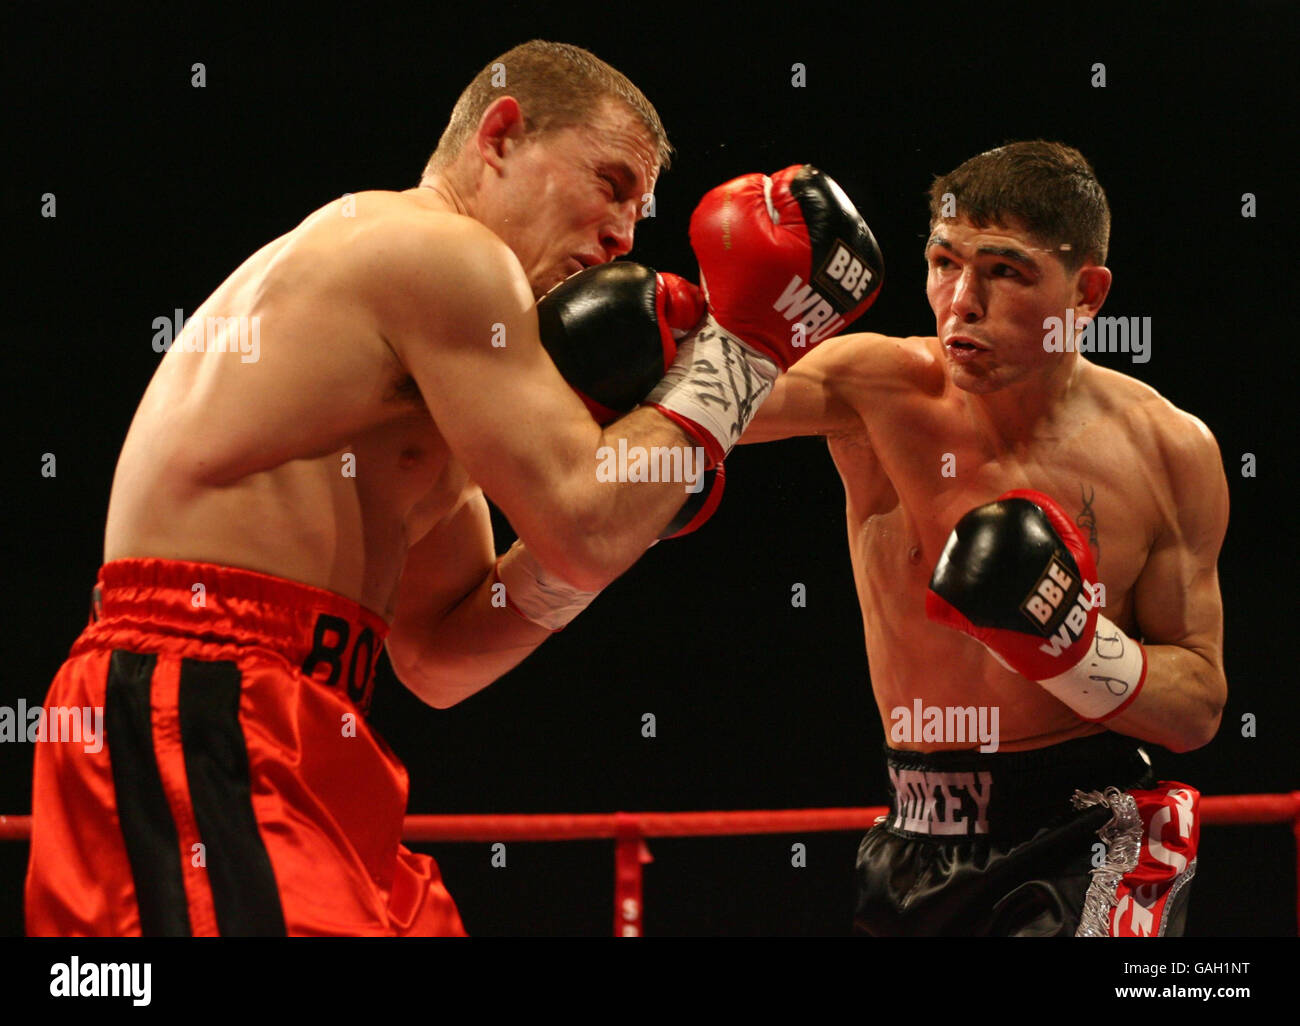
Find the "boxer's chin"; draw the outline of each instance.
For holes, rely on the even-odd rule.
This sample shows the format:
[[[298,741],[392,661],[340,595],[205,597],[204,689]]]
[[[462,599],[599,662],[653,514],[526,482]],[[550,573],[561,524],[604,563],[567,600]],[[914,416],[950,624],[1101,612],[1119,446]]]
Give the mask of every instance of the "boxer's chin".
[[[535,301],[540,300],[560,282],[552,276],[547,276],[549,277],[536,279],[530,283]]]
[[[562,266],[552,270],[534,283],[533,288],[535,299],[539,299],[565,280],[570,276],[567,266]]]
[[[963,391],[973,394],[987,394],[998,391],[1003,387],[1004,383],[999,381],[996,374],[972,372],[969,368],[961,365],[956,365],[949,361],[949,375],[954,386]]]
[[[960,390],[973,394],[989,394],[997,389],[991,382],[984,379],[974,378],[968,375],[958,373],[953,375],[953,384]]]

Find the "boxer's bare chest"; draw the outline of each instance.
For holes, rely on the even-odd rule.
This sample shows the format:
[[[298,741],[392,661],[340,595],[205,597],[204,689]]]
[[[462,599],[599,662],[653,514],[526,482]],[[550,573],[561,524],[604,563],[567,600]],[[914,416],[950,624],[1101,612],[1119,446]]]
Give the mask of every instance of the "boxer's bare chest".
[[[403,521],[408,544],[412,544],[447,512],[459,503],[465,489],[472,486],[463,465],[455,458],[428,411],[412,379],[403,371],[393,375],[384,402],[396,415],[379,423],[362,445],[371,452],[375,488],[382,494],[385,505]]]
[[[892,589],[870,589],[871,601],[915,610],[949,534],[962,514],[1012,489],[1029,488],[1048,494],[1067,511],[1096,560],[1107,615],[1124,626],[1132,626],[1132,589],[1145,564],[1157,532],[1165,478],[1130,417],[1082,401],[1030,437],[1008,442],[973,420],[961,402],[915,396],[872,422],[870,440],[841,440],[831,447],[849,496],[849,531],[856,575],[894,581]]]

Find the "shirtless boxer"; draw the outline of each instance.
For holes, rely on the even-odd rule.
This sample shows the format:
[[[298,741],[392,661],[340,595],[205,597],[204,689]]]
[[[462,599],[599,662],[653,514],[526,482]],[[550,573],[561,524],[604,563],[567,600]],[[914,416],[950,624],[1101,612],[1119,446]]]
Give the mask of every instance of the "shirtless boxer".
[[[886,731],[891,815],[867,834],[859,850],[856,930],[871,935],[1173,934],[1182,928],[1187,882],[1194,871],[1196,792],[1182,785],[1157,786],[1135,738],[1183,753],[1214,737],[1226,697],[1216,561],[1228,522],[1227,486],[1217,446],[1206,426],[1137,380],[1045,343],[1049,326],[1072,309],[1076,334],[1100,310],[1109,290],[1107,202],[1090,166],[1076,150],[1033,141],[981,153],[932,184],[927,286],[938,337],[843,336],[822,345],[779,381],[744,441],[824,434],[845,488],[849,542],[875,699]],[[909,720],[918,710],[998,709],[997,752],[981,751],[970,716],[944,718],[967,735],[948,737]],[[1029,620],[1043,594],[1058,602],[1048,626]],[[1105,602],[1096,610],[1080,594]]]
[[[810,168],[748,189],[747,204],[769,231],[732,255],[714,241],[699,257],[714,289],[708,316],[645,405],[601,431],[540,345],[535,299],[585,266],[604,264],[631,249],[635,222],[670,151],[656,111],[626,77],[575,46],[530,42],[487,65],[462,95],[418,189],[344,196],[253,255],[198,309],[155,373],[128,432],[114,479],[92,619],[50,688],[48,706],[104,708],[106,742],[98,754],[54,743],[37,746],[26,918],[33,935],[461,934],[464,930],[432,860],[399,844],[408,785],[404,768],[364,722],[381,642],[405,686],[439,708],[473,694],[519,662],[639,556],[684,503],[683,481],[607,483],[596,474],[600,448],[699,447],[716,463],[736,440],[778,373],[797,358],[787,320],[740,319],[731,335],[729,310],[769,307],[761,249],[782,282],[826,249],[820,231],[851,240],[859,219]],[[560,330],[616,341],[639,325],[661,358],[672,348],[667,329],[690,287],[648,273],[634,280],[632,309],[611,313],[605,300],[556,320]],[[497,562],[484,493],[500,506],[522,540]],[[716,203],[696,211],[705,240],[733,230]]]

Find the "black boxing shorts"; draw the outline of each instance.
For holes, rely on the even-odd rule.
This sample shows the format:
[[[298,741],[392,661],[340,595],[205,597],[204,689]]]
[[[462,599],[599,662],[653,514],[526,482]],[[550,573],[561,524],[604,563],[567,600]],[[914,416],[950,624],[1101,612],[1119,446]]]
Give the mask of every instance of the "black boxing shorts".
[[[1178,936],[1184,930],[1189,882],[1195,873],[1199,828],[1199,792],[1179,782],[1157,781],[1145,752],[1130,738],[1107,732],[1041,749],[1006,753],[951,752],[917,753],[886,748],[891,797],[889,814],[866,834],[857,852],[855,934],[872,936]]]

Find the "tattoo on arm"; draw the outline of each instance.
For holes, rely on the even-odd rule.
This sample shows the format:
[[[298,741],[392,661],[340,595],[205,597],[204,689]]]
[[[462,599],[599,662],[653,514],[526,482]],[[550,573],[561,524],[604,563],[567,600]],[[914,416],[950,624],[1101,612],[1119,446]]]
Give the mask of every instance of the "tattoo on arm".
[[[1096,552],[1096,563],[1100,563],[1100,548],[1096,517],[1092,507],[1092,503],[1095,497],[1095,488],[1089,489],[1088,493],[1084,495],[1084,488],[1081,484],[1081,500],[1083,504],[1083,508],[1076,520],[1077,525],[1088,529],[1090,543]]]

